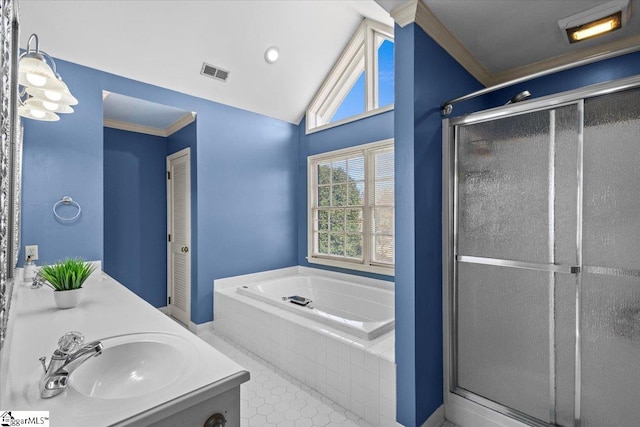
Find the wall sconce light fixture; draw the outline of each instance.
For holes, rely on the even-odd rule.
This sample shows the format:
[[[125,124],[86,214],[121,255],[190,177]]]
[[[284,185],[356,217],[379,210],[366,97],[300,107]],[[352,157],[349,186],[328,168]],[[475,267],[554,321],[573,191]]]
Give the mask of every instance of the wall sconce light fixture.
[[[71,93],[57,72],[55,62],[52,57],[39,49],[39,43],[37,34],[32,34],[28,40],[26,52],[20,55],[18,69],[18,83],[23,87],[20,93],[20,105],[18,109],[18,114],[23,117],[43,121],[57,121],[60,117],[55,113],[71,113],[75,110],[70,105],[77,105],[78,101]],[[36,49],[30,48],[33,41]]]

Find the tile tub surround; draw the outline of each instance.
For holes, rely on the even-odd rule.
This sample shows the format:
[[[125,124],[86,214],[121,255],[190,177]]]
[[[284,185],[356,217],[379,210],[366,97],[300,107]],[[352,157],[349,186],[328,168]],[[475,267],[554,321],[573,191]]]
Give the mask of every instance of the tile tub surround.
[[[380,282],[376,280],[304,267],[294,267],[284,269],[214,281],[214,327],[217,332],[256,354],[294,378],[356,414],[373,426],[384,426],[395,425],[396,387],[395,374],[394,331],[370,341],[366,341],[290,312],[237,293],[235,287],[292,274],[319,274],[343,280],[352,278],[359,283]]]
[[[218,350],[251,372],[251,380],[241,385],[241,427],[342,427],[372,427],[365,420],[307,386],[261,358],[225,337],[214,331],[203,331],[197,335]]]

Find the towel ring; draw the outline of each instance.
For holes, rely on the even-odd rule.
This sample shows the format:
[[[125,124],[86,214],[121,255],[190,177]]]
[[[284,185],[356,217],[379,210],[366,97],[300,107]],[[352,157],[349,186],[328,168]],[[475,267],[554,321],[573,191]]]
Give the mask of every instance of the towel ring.
[[[72,221],[76,219],[80,216],[81,212],[81,208],[79,204],[72,199],[72,198],[68,196],[64,196],[63,198],[54,204],[53,209],[53,213],[55,217],[62,221]],[[68,218],[62,217],[57,213],[57,208],[63,204],[75,206],[78,210],[76,214],[72,217]]]

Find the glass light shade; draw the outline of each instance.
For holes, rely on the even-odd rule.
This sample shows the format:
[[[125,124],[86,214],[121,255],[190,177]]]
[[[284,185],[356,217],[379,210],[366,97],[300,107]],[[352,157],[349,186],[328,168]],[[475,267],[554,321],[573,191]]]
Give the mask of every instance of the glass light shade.
[[[35,98],[45,101],[55,102],[59,104],[70,105],[77,105],[78,101],[69,91],[65,83],[60,81],[64,87],[62,90],[53,90],[45,89],[34,87],[27,87],[26,90],[27,93]]]
[[[53,71],[40,55],[32,53],[20,58],[18,70],[19,71],[18,80],[19,84],[26,87],[38,87],[43,89],[56,90],[62,90],[64,87],[62,82],[57,79]]]
[[[62,113],[66,114],[68,113],[72,113],[75,111],[70,106],[62,104],[55,102],[44,100],[36,98],[30,98],[23,104],[33,110],[50,111],[48,112]]]
[[[60,92],[48,90],[44,90],[44,94],[46,98],[52,101],[60,101],[62,98],[62,93]]]
[[[26,75],[26,79],[28,83],[29,83],[33,86],[39,87],[44,85],[47,81],[47,77],[38,74],[28,73]]]
[[[18,107],[18,112],[19,116],[31,119],[43,121],[59,121],[59,116],[52,112],[36,108],[32,108],[26,105]]]

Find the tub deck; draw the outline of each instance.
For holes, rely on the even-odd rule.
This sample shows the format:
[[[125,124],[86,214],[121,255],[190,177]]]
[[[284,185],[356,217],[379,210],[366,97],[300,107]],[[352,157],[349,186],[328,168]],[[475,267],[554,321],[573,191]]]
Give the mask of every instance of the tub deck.
[[[394,294],[392,290],[323,277],[310,275],[295,274],[283,277],[240,286],[235,289],[239,293],[289,311],[335,328],[360,338],[368,340],[372,340],[394,329]],[[296,305],[286,298],[293,296],[299,296],[311,299],[312,303],[306,306]]]

